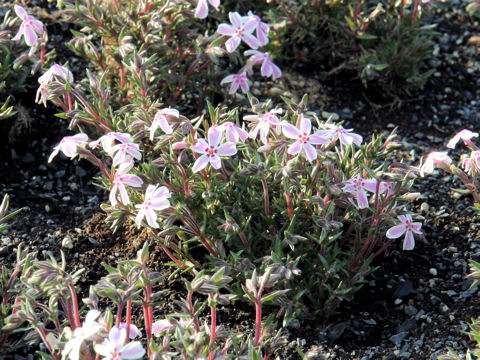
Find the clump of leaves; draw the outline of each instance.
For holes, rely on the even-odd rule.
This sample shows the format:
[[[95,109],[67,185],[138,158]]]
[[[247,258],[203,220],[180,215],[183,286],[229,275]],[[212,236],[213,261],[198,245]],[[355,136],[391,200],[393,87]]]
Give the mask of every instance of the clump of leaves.
[[[276,0],[270,2],[269,15],[276,24],[276,38],[274,42],[278,47],[278,56],[288,61],[294,60],[309,66],[321,66],[328,75],[339,73],[353,73],[367,86],[374,86],[393,95],[400,93],[409,93],[422,88],[433,71],[426,69],[425,62],[430,56],[433,46],[434,26],[424,23],[432,3],[425,4],[418,1],[387,1],[373,2],[365,0],[331,1],[320,1],[308,0],[294,1]]]

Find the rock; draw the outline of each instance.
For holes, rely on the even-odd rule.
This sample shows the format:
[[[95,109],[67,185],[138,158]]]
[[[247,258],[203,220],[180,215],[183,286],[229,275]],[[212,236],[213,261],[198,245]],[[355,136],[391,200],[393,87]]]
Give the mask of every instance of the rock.
[[[22,159],[22,162],[26,164],[29,164],[35,162],[35,157],[29,152],[28,151]]]
[[[333,343],[335,342],[341,337],[345,330],[351,326],[351,322],[348,320],[336,324],[332,326],[327,329],[327,339],[329,343]]]
[[[404,331],[390,337],[389,340],[395,344],[395,345],[399,346],[407,336],[408,334],[408,332],[406,331]]]
[[[392,296],[396,298],[400,298],[408,296],[413,290],[413,285],[412,281],[407,279],[398,286],[392,295]]]
[[[70,238],[72,237],[68,235],[64,237],[62,241],[62,248],[71,249],[74,247],[72,238]]]

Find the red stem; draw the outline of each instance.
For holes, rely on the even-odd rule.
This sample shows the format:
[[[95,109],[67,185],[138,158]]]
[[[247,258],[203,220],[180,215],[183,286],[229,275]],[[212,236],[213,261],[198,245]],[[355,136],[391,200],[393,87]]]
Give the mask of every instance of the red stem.
[[[211,306],[211,326],[210,343],[209,341],[210,346],[212,346],[214,342],[216,330],[216,308],[215,306]],[[214,349],[212,349],[209,354],[208,356],[208,360],[213,360],[214,353]],[[209,294],[210,299],[213,301],[213,294]]]
[[[74,319],[75,323],[75,327],[73,330],[77,327],[81,327],[81,323],[79,314],[78,303],[76,292],[74,287],[73,284],[69,284],[69,288],[71,293],[73,310]]]
[[[256,317],[255,328],[255,332],[254,345],[256,346],[260,345],[261,341],[261,329],[262,307],[261,300],[256,299],[255,304],[255,313]]]
[[[120,328],[121,321],[124,307],[125,307],[125,305],[123,301],[120,301],[118,305],[117,316],[116,323],[116,327],[119,328]],[[127,327],[127,331],[128,333],[128,329]],[[127,337],[128,339],[128,334]]]
[[[40,335],[44,343],[54,358],[54,359],[59,360],[59,358],[50,344],[46,336],[45,332],[42,328],[38,327],[36,329]],[[33,320],[34,319],[29,319],[32,320]],[[30,321],[32,322],[34,321]]]
[[[126,343],[130,342],[129,341],[130,332],[131,320],[131,315],[132,301],[133,300],[129,299],[127,301],[127,309],[126,320],[127,328]]]

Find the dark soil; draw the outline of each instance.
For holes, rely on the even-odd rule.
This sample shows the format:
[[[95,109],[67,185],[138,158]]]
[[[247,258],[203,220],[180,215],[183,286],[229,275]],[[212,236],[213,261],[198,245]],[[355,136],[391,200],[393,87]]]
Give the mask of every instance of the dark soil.
[[[479,316],[478,292],[468,290],[472,282],[464,277],[468,272],[468,259],[480,259],[479,223],[470,198],[453,196],[449,186],[461,186],[443,172],[437,178],[418,180],[416,187],[424,196],[415,202],[413,210],[424,216],[425,242],[418,242],[414,251],[404,252],[394,247],[373,265],[379,268],[350,302],[342,304],[338,314],[323,323],[307,323],[299,329],[287,329],[288,343],[276,354],[282,359],[301,359],[295,348],[319,353],[311,359],[331,358],[348,359],[393,359],[398,358],[429,359],[445,352],[447,345],[464,352],[469,338],[462,334],[471,318]],[[54,145],[68,133],[66,123],[54,116],[55,110],[32,103],[37,84],[32,83],[29,94],[17,97],[18,116],[2,126],[0,136],[0,195],[11,194],[11,208],[24,208],[23,212],[11,221],[12,228],[0,237],[0,264],[13,264],[16,249],[19,245],[30,250],[49,250],[56,254],[61,250],[65,252],[70,270],[86,269],[79,284],[82,296],[87,296],[89,287],[106,274],[102,266],[103,261],[112,265],[118,260],[134,258],[147,237],[133,227],[127,226],[115,233],[110,230],[98,205],[105,201],[105,192],[91,184],[97,170],[87,163],[57,158],[51,165],[46,162]],[[471,63],[478,63],[479,57],[475,47],[468,44],[468,39],[479,31],[478,23],[454,10],[445,12],[439,24],[437,41],[440,51],[429,63],[438,70],[422,90],[410,97],[386,98],[374,89],[365,89],[360,82],[344,76],[338,76],[322,82],[300,70],[284,69],[285,75],[279,88],[290,92],[297,98],[317,87],[311,109],[338,113],[347,125],[368,138],[371,133],[380,133],[397,127],[402,145],[396,156],[414,164],[431,150],[444,149],[447,140],[460,129],[480,130],[477,98],[480,93],[478,70]],[[168,305],[157,313],[173,310],[172,300],[185,296],[183,282],[179,277],[167,278],[174,271],[160,247],[153,243],[151,269],[165,273]],[[253,325],[253,310],[247,305],[221,308],[218,321],[245,331]],[[59,58],[70,56],[64,46]],[[52,19],[55,30],[63,30]]]

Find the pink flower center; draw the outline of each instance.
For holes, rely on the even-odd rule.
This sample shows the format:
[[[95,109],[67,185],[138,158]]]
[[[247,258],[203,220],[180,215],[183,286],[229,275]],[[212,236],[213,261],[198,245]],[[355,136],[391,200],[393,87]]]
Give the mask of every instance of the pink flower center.
[[[307,133],[305,131],[304,133],[299,135],[299,138],[302,143],[306,143],[310,141],[310,139]]]

